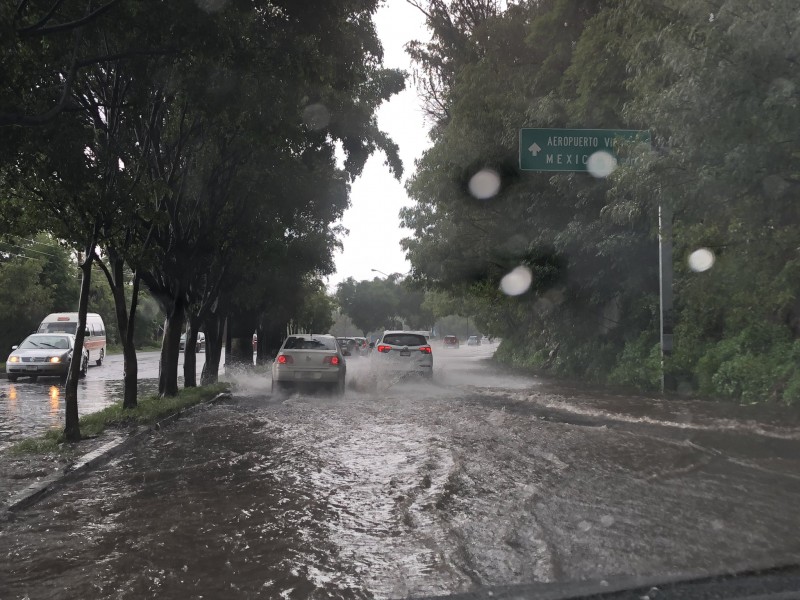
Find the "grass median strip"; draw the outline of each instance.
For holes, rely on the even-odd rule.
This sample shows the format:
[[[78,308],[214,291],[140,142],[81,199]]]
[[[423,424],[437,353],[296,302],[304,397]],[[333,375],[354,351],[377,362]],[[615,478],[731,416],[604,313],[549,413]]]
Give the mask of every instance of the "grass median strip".
[[[139,399],[136,409],[123,409],[121,402],[113,404],[100,411],[86,415],[80,418],[81,435],[86,438],[99,436],[108,428],[119,428],[134,425],[151,425],[168,416],[212,398],[229,389],[226,383],[218,383],[213,385],[182,389],[175,397],[161,397],[153,395]],[[42,435],[26,439],[12,446],[8,451],[13,454],[70,453],[73,449],[73,444],[66,443],[61,429],[53,429]]]

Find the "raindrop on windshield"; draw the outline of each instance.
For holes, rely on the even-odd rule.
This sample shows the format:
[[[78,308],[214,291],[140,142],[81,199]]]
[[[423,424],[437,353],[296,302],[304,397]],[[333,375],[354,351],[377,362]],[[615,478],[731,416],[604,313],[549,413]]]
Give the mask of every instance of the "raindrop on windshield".
[[[314,103],[305,107],[303,111],[303,122],[310,128],[314,130],[319,130],[325,128],[329,124],[330,116],[328,109],[322,104],[318,103]]]
[[[499,174],[493,170],[489,169],[482,169],[472,176],[468,184],[469,190],[471,195],[478,199],[488,199],[496,195],[500,189],[501,183]]]
[[[532,282],[532,272],[527,266],[518,266],[503,277],[500,283],[500,288],[502,292],[508,295],[513,296],[521,295],[529,289]]]
[[[691,253],[688,259],[688,262],[690,269],[696,272],[703,272],[709,270],[714,265],[715,259],[714,253],[710,250],[706,248],[701,248]]]
[[[615,521],[614,517],[613,517],[609,515],[605,515],[600,518],[600,522],[603,526],[608,527],[612,526],[613,525]]]
[[[609,153],[604,151],[597,151],[590,156],[587,162],[587,169],[591,175],[597,178],[604,178],[610,175],[617,167],[617,161],[615,157]]]
[[[224,7],[228,0],[196,0],[198,7],[208,13],[214,13],[219,11]]]

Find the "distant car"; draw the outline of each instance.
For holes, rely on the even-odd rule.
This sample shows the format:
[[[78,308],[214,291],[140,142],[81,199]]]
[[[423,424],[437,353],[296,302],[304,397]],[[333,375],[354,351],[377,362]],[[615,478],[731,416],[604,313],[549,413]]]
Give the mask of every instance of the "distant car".
[[[205,336],[203,332],[199,332],[196,343],[195,351],[197,353],[205,351],[205,347],[206,343],[205,340]],[[180,339],[180,350],[182,353],[185,349],[186,341],[186,335],[187,334],[183,333]]]
[[[6,362],[6,371],[8,380],[14,382],[20,377],[29,377],[33,382],[40,376],[57,376],[66,380],[70,367],[75,343],[75,336],[71,334],[42,334],[31,334],[18,346],[13,346],[12,351]],[[83,348],[80,371],[80,378],[85,377],[88,369],[89,359],[88,349]]]
[[[346,367],[344,355],[336,338],[330,335],[312,334],[294,334],[285,340],[272,366],[272,387],[273,393],[300,385],[313,385],[326,387],[338,395],[342,395],[345,389]]]
[[[343,352],[344,356],[352,356],[357,355],[357,344],[355,338],[349,337],[338,337],[337,341]]]
[[[451,349],[459,349],[460,345],[458,338],[454,335],[446,335],[443,339],[443,347]]]
[[[352,339],[355,339],[356,345],[357,355],[361,356],[365,356],[369,355],[370,347],[369,349],[369,344],[366,338],[362,337],[356,337]]]
[[[470,346],[476,346],[481,345],[480,337],[476,336],[471,336],[468,338],[467,345]]]
[[[403,374],[407,373],[420,375],[427,378],[433,378],[433,362],[432,349],[426,337],[416,332],[402,331],[386,331],[380,338],[370,356],[370,365],[376,378],[391,374]]]

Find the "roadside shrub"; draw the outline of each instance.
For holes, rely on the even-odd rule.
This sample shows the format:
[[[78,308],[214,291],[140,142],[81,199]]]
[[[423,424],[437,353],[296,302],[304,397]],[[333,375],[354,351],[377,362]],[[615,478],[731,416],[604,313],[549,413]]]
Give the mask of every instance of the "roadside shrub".
[[[607,378],[610,383],[647,390],[659,390],[661,379],[661,356],[659,343],[650,332],[644,332],[635,340],[628,342],[620,354],[615,366]]]

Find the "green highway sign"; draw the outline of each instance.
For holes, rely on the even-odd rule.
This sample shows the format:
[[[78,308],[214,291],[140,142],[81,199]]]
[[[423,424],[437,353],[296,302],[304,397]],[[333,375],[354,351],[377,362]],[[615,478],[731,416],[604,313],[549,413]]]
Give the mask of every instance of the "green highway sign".
[[[542,171],[587,172],[593,162],[605,163],[616,160],[615,140],[637,140],[650,144],[650,133],[645,130],[566,129],[530,128],[521,128],[519,136],[519,164],[521,170]]]

